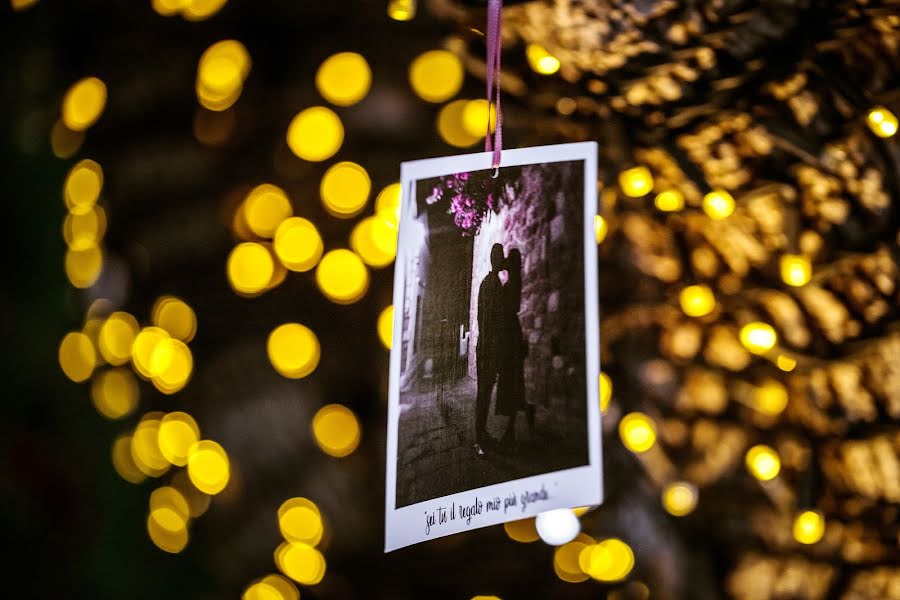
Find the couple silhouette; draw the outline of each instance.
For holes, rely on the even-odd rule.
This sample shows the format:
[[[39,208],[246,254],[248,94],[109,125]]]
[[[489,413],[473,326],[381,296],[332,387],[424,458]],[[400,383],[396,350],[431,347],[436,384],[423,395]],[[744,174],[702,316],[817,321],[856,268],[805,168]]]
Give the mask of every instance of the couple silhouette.
[[[479,288],[477,310],[478,336],[476,347],[477,390],[475,407],[476,453],[483,457],[489,444],[494,445],[495,440],[489,436],[486,428],[491,399],[495,384],[497,389],[495,414],[508,417],[505,432],[499,443],[500,448],[508,449],[515,444],[515,423],[518,410],[526,409],[524,383],[524,359],[527,353],[527,348],[518,314],[520,309],[522,289],[522,274],[521,253],[517,248],[511,248],[507,256],[501,243],[494,243],[490,252],[491,270],[482,281]],[[506,273],[505,282],[501,277],[502,272]]]

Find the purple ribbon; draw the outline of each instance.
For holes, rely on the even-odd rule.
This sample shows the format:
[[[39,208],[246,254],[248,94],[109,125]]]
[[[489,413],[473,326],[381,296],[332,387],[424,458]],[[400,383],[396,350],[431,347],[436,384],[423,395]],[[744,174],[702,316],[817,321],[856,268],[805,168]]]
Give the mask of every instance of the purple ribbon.
[[[502,0],[488,0],[488,6],[486,40],[487,53],[486,58],[486,78],[488,109],[488,119],[485,143],[485,152],[493,151],[492,166],[496,170],[500,165],[502,146],[502,116],[500,100],[501,37],[501,26]],[[490,107],[493,100],[495,106],[496,114],[496,124],[493,134],[490,129]]]

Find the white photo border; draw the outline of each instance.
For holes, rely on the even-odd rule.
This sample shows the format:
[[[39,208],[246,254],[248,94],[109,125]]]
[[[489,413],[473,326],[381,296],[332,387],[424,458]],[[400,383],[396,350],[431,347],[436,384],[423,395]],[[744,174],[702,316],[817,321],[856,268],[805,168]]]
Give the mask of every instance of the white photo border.
[[[416,193],[415,185],[418,180],[458,173],[491,169],[492,153],[486,152],[405,162],[401,164],[401,214],[394,280],[393,304],[395,309],[390,367],[386,455],[385,531],[385,553],[424,541],[505,522],[527,518],[552,509],[600,505],[604,497],[599,396],[600,355],[599,347],[598,254],[594,226],[597,209],[597,142],[580,142],[507,150],[503,150],[500,170],[506,167],[584,160],[584,221],[585,363],[589,464],[581,466],[498,483],[396,508],[396,489],[399,416],[399,384],[403,302],[406,256],[411,228],[410,215],[415,212]],[[433,527],[429,536],[425,534],[425,515],[440,506],[448,507],[454,503],[458,507],[471,505],[476,497],[505,497],[513,492],[517,496],[540,489],[542,484],[549,491],[550,499],[511,511],[490,511],[476,516],[469,522],[460,517]]]

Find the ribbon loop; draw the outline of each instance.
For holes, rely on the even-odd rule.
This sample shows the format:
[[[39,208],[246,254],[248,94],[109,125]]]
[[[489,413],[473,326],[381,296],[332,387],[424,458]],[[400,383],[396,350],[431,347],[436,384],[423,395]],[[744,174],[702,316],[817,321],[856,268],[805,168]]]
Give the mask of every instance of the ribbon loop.
[[[485,145],[485,152],[493,152],[492,165],[496,172],[500,165],[502,148],[502,118],[500,98],[501,39],[502,9],[502,0],[488,0],[486,40],[486,84],[488,111]],[[491,130],[491,104],[495,105],[496,122],[493,134]]]

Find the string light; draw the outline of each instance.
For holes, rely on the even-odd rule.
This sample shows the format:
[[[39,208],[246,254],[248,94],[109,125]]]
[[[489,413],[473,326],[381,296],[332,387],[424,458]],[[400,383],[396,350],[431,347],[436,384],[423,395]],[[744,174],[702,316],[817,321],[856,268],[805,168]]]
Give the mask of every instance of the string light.
[[[176,532],[186,528],[189,518],[189,509],[187,501],[180,491],[170,486],[164,486],[152,491],[149,501],[150,514],[161,528],[169,532]]]
[[[187,466],[189,454],[194,444],[198,442],[200,435],[200,431],[196,421],[188,414],[180,411],[166,414],[161,420],[158,431],[158,445],[160,452],[169,463],[178,466]]]
[[[228,0],[183,0],[182,15],[185,20],[192,21],[199,21],[207,19],[219,12]]]
[[[380,312],[377,322],[377,328],[379,339],[386,349],[391,349],[392,344],[393,324],[394,310],[393,305],[389,305]]]
[[[891,111],[883,106],[879,106],[870,110],[867,116],[867,124],[871,131],[877,136],[883,138],[888,138],[894,136],[898,129],[898,117]]]
[[[519,520],[507,522],[503,524],[504,529],[509,538],[520,543],[529,543],[539,540],[540,536],[536,529],[535,518],[528,518]]]
[[[301,159],[316,162],[323,161],[333,156],[341,147],[344,136],[344,129],[340,119],[335,113],[326,107],[315,106],[299,112],[289,124],[287,132],[287,143],[292,152]]]
[[[241,94],[243,84],[251,68],[250,54],[238,40],[228,39],[213,43],[199,58],[195,88],[198,101],[203,107],[213,111],[224,111],[233,105]]]
[[[630,573],[634,565],[635,559],[632,549],[624,542],[616,538],[610,538],[588,546],[582,550],[579,556],[579,565],[582,570],[596,580],[606,582],[620,581]]]
[[[598,244],[600,244],[605,238],[608,232],[608,225],[606,220],[600,215],[596,215],[594,220],[595,236]]]
[[[172,337],[184,342],[190,342],[196,333],[197,323],[195,313],[191,307],[181,299],[174,296],[166,295],[157,299],[151,310],[151,322],[156,326],[164,330]]]
[[[644,196],[652,191],[654,184],[652,175],[648,168],[643,166],[637,166],[625,170],[619,173],[618,179],[619,187],[625,195],[635,198],[639,198]]]
[[[288,579],[280,575],[273,574],[264,577],[258,581],[254,582],[246,588],[242,596],[242,600],[300,600],[299,592],[293,583]]]
[[[50,137],[51,149],[54,155],[58,158],[66,159],[71,157],[79,151],[84,141],[85,137],[84,132],[78,132],[70,130],[60,118],[52,127]]]
[[[324,248],[323,243],[318,231],[313,223],[305,219],[297,217],[293,217],[283,221],[276,231],[274,241],[274,249],[277,257],[284,266],[292,271],[303,272],[310,270],[317,264],[322,255]]]
[[[147,526],[148,534],[152,542],[160,549],[168,553],[175,554],[179,553],[186,547],[189,540],[188,532],[186,526],[173,531],[168,529],[157,520],[160,515],[157,513],[150,513],[147,518]]]
[[[387,9],[387,13],[390,18],[399,21],[408,21],[414,18],[416,13],[417,4],[416,0],[390,0]]]
[[[594,539],[584,534],[579,534],[575,539],[554,549],[553,563],[554,571],[561,580],[571,583],[577,583],[588,580],[589,576],[581,570],[579,563],[580,553],[590,545],[596,543]]]
[[[484,131],[477,135],[471,132],[465,127],[463,119],[464,111],[469,101],[465,100],[456,100],[444,106],[438,114],[437,121],[438,133],[445,142],[455,147],[462,148],[472,146],[484,136]],[[483,126],[487,124],[485,120]]]
[[[780,270],[782,280],[788,285],[798,287],[805,285],[810,281],[812,271],[812,267],[808,258],[802,255],[789,254],[785,254],[780,257]]]
[[[485,99],[475,99],[464,102],[462,113],[462,121],[463,129],[471,136],[480,138],[484,136],[486,127],[492,132],[496,129],[496,108],[494,104],[489,102]]]
[[[142,377],[146,379],[150,379],[157,374],[154,370],[153,360],[158,345],[169,338],[168,333],[163,329],[156,327],[145,327],[139,331],[135,337],[131,352],[132,363],[136,372]],[[161,355],[156,358],[157,367],[168,366],[160,364],[164,356]]]
[[[158,412],[149,412],[143,416],[133,432],[131,440],[131,455],[135,465],[144,474],[150,477],[160,477],[170,468],[170,464],[160,452],[158,444],[158,434],[160,422],[164,413]]]
[[[375,209],[378,217],[399,226],[400,216],[401,194],[401,188],[400,184],[395,182],[384,187],[378,195],[375,202]]]
[[[761,322],[752,322],[743,326],[740,331],[739,336],[742,345],[750,352],[760,355],[764,354],[773,348],[777,342],[777,334],[772,326]]]
[[[91,388],[91,399],[97,411],[105,417],[113,420],[125,417],[132,413],[137,406],[139,395],[139,390],[136,378],[130,370],[123,368],[106,369],[93,378]]]
[[[329,252],[322,258],[317,267],[315,276],[318,287],[329,300],[338,304],[351,304],[361,299],[366,293],[369,283],[369,273],[360,257],[352,251],[344,249],[337,249]]]
[[[543,512],[538,514],[535,520],[536,530],[542,540],[549,545],[560,546],[573,540],[580,533],[581,527],[580,522],[571,509],[562,508]]]
[[[230,461],[224,449],[217,443],[211,440],[201,440],[190,447],[188,454],[187,470],[191,481],[198,490],[210,495],[216,495],[224,489],[230,480]]]
[[[351,233],[350,240],[351,247],[367,265],[377,268],[385,267],[393,262],[396,256],[398,236],[398,229],[394,223],[381,218],[379,213],[378,216],[365,218],[356,225]]]
[[[646,414],[638,412],[633,412],[623,417],[619,424],[619,434],[625,446],[631,451],[637,453],[641,453],[647,451],[655,444],[656,438],[656,430],[655,425],[651,419]]]
[[[814,510],[806,510],[797,514],[793,524],[792,531],[794,539],[801,544],[809,545],[814,544],[820,541],[824,535],[825,531],[825,519],[821,512]]]
[[[781,462],[777,452],[769,446],[760,444],[752,447],[746,452],[745,461],[746,465],[751,474],[760,481],[767,481],[771,480],[777,476],[780,470]]]
[[[233,289],[240,294],[251,295],[260,293],[266,289],[273,277],[275,268],[272,256],[268,249],[259,243],[245,242],[236,246],[229,255],[226,266],[228,280]]]
[[[71,285],[79,289],[85,289],[94,285],[100,277],[103,267],[103,250],[98,246],[94,246],[81,250],[67,249],[64,260],[64,270]]]
[[[462,63],[456,55],[446,50],[432,50],[417,56],[412,62],[409,69],[409,81],[414,92],[423,100],[434,103],[444,102],[455,96],[461,88],[464,76],[464,71]]]
[[[64,197],[68,210],[73,214],[84,214],[91,211],[99,198],[103,185],[103,170],[97,162],[89,159],[84,159],[75,164],[69,172],[64,183]]]
[[[663,506],[668,513],[674,516],[680,517],[688,515],[696,508],[698,496],[697,489],[694,485],[684,481],[678,481],[670,484],[665,487],[662,493],[662,502]]]
[[[128,435],[122,435],[115,440],[112,446],[111,453],[112,463],[114,468],[119,476],[129,483],[138,484],[146,479],[146,475],[137,467],[132,456],[132,437]]]
[[[253,188],[244,200],[243,215],[248,228],[257,236],[265,238],[272,238],[278,226],[286,219],[292,216],[293,210],[290,201],[283,189],[271,184],[265,183]]]
[[[531,69],[540,74],[545,75],[550,75],[556,73],[560,67],[560,63],[559,59],[551,54],[542,45],[535,43],[529,43],[526,48],[526,58]]]
[[[780,354],[776,360],[776,366],[781,370],[786,372],[790,372],[796,367],[797,361],[793,358],[784,354]]]
[[[371,181],[367,172],[362,166],[352,162],[344,161],[331,166],[323,176],[320,187],[320,194],[324,208],[331,215],[340,218],[350,218],[360,213],[366,205],[371,189]]]
[[[270,333],[267,342],[267,352],[270,362],[278,373],[285,377],[292,379],[297,379],[305,377],[314,371],[319,362],[320,356],[320,345],[318,339],[312,330],[298,323],[287,323],[279,326]]]
[[[331,56],[322,63],[316,73],[315,84],[320,94],[332,104],[343,107],[355,104],[362,100],[367,94],[371,86],[372,75],[370,67],[362,55],[352,52],[341,52]]]
[[[92,206],[88,211],[78,214],[70,212],[65,218],[63,225],[63,237],[69,249],[75,251],[88,250],[97,245],[102,240],[106,227],[106,218],[104,210],[98,206]]]
[[[82,131],[93,125],[100,117],[105,107],[107,98],[107,88],[103,81],[95,77],[89,77],[80,80],[71,86],[64,96],[62,107],[62,121],[71,131]]]
[[[715,297],[711,289],[707,286],[702,284],[687,286],[680,292],[679,299],[682,310],[687,316],[694,317],[700,317],[710,314],[715,307],[716,302]]]
[[[611,399],[613,387],[610,377],[605,373],[601,371],[599,377],[599,396],[601,412],[605,413],[608,408]]]
[[[657,209],[666,212],[672,212],[682,210],[684,206],[684,198],[680,191],[674,190],[666,190],[657,195],[654,202]]]
[[[716,220],[725,219],[734,212],[735,202],[731,194],[724,190],[720,189],[709,192],[705,195],[703,201],[703,210],[711,219]]]
[[[359,423],[355,414],[347,407],[337,404],[331,404],[323,407],[315,414],[312,423],[312,431],[316,442],[322,451],[332,456],[340,458],[347,456],[355,451],[360,442],[361,434]]]
[[[79,332],[70,332],[63,337],[58,350],[58,360],[64,374],[71,380],[77,383],[85,381],[90,378],[96,365],[96,354],[93,344],[88,336]]]
[[[788,393],[784,386],[776,380],[772,379],[768,379],[762,384],[754,389],[753,398],[754,408],[765,415],[776,416],[784,411],[788,403]]]
[[[320,542],[324,529],[320,511],[316,504],[306,498],[296,497],[287,500],[279,507],[278,512],[279,527],[283,537],[289,542],[304,543],[314,547]]]
[[[299,543],[285,542],[278,547],[275,552],[275,561],[282,573],[299,583],[310,586],[315,585],[321,581],[326,571],[326,565],[324,557],[317,549],[307,544]]]

